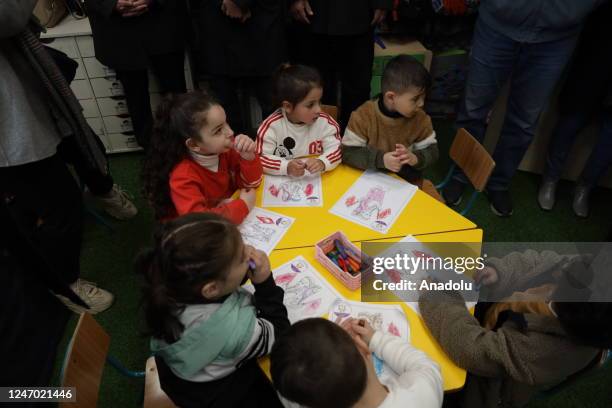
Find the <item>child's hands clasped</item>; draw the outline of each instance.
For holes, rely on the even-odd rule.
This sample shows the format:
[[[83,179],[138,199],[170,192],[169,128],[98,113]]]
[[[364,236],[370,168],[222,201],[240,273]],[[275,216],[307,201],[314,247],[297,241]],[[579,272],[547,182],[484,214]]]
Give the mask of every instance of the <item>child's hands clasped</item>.
[[[240,192],[239,198],[243,200],[246,204],[250,212],[252,210],[255,205],[256,199],[256,190],[254,189],[241,189]]]
[[[252,139],[247,136],[243,134],[240,134],[234,138],[234,148],[240,155],[242,159],[250,161],[255,158],[256,144]]]
[[[313,158],[307,158],[305,162],[306,170],[307,170],[312,174],[319,172],[321,172],[325,170],[325,166],[324,162],[319,159]]]
[[[290,176],[296,177],[300,177],[304,175],[305,173],[306,167],[306,163],[301,160],[297,159],[294,159],[289,162],[287,166],[287,174]]]
[[[485,266],[484,268],[476,270],[473,276],[474,280],[477,285],[481,285],[487,286],[496,283],[499,279],[498,273],[496,269],[490,266]]]
[[[402,166],[406,164],[413,166],[418,164],[418,157],[403,145],[399,144],[396,144],[396,148],[394,151],[385,153],[383,157],[384,167],[393,172],[399,172]]]
[[[249,269],[248,276],[253,284],[258,284],[263,282],[268,279],[271,274],[271,269],[268,257],[262,250],[258,250],[251,246],[247,246],[247,254],[249,258],[253,261],[256,266],[254,270]]]

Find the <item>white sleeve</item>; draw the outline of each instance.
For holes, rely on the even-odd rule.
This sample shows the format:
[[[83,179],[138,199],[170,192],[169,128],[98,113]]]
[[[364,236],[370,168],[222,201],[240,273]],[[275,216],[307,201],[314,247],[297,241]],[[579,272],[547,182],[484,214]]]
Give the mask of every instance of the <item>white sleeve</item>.
[[[419,142],[417,142],[412,145],[412,149],[413,151],[418,150],[422,150],[434,144],[437,144],[436,134],[434,130],[429,136]]]
[[[278,136],[273,125],[271,127],[270,118],[268,118],[259,126],[257,137],[257,148],[256,152],[260,157],[263,168],[264,174],[283,175],[287,175],[287,167],[289,160],[273,155],[276,147]]]
[[[402,389],[409,389],[414,398],[414,403],[421,407],[441,407],[443,399],[443,383],[439,366],[424,353],[414,347],[408,342],[400,338],[377,330],[371,339],[369,349],[391,367],[399,376],[398,382]]]
[[[318,157],[325,165],[325,171],[330,171],[339,165],[342,159],[341,142],[340,130],[337,122],[327,114],[321,113],[320,118],[325,121],[322,140],[323,153]]]

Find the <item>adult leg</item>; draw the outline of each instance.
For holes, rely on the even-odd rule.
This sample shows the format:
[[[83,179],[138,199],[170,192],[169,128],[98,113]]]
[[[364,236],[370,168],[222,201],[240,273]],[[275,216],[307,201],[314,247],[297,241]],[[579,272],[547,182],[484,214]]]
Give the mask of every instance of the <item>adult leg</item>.
[[[338,120],[343,134],[352,112],[369,99],[370,95],[370,88],[372,76],[372,67],[374,55],[373,38],[373,33],[369,30],[367,33],[355,36],[339,37],[338,42],[339,46],[337,51],[336,62],[339,67],[339,77],[341,85],[341,97],[339,117]]]
[[[153,117],[150,104],[150,99],[148,85],[148,71],[145,69],[141,70],[117,70],[117,77],[122,83],[136,138],[140,146],[147,149],[149,145],[153,126]]]
[[[242,114],[238,91],[240,83],[237,79],[224,76],[215,76],[211,78],[210,85],[211,90],[225,110],[227,117],[227,121],[236,134],[246,132],[246,126]]]
[[[323,81],[323,92],[322,103],[329,105],[338,106],[338,99],[337,90],[339,77],[338,76],[339,53],[343,51],[338,36],[319,34],[311,34],[311,40],[312,46],[309,53],[310,55],[308,65],[314,66],[319,72]]]
[[[151,69],[159,82],[162,93],[182,93],[186,92],[186,86],[184,66],[184,61],[185,55],[183,51],[165,54],[150,56]]]

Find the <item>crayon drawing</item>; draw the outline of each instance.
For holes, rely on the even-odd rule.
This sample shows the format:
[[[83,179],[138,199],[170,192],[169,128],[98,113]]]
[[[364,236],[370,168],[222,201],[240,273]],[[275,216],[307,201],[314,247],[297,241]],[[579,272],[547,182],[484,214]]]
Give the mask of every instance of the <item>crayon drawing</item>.
[[[251,211],[247,217],[239,227],[242,236],[245,243],[263,251],[269,255],[274,248],[282,238],[294,221],[294,219],[286,216],[256,207]]]
[[[283,302],[287,308],[289,320],[293,323],[300,320],[311,317],[321,317],[328,313],[332,305],[340,296],[338,292],[321,276],[318,271],[301,256],[299,256],[274,270],[273,274],[276,284],[284,289],[284,298]],[[254,288],[250,284],[243,287],[253,294]]]
[[[265,176],[263,196],[263,207],[319,207],[323,205],[321,177],[320,173],[312,175],[308,174],[302,177],[297,178],[286,176],[277,176],[269,175]]]
[[[387,233],[399,215],[417,191],[417,187],[411,184],[385,174],[367,170],[359,178],[330,209],[331,213],[382,233]]]

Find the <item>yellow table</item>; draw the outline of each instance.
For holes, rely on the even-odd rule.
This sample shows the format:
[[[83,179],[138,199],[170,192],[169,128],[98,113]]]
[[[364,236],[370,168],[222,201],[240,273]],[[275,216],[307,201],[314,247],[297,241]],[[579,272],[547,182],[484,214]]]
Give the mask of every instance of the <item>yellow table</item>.
[[[334,215],[328,211],[360,176],[363,172],[342,164],[334,170],[322,175],[323,195],[323,207],[265,207],[267,209],[295,218],[295,222],[275,248],[284,249],[311,246],[325,237],[337,231],[343,231],[352,241],[361,241],[405,236],[412,235],[462,230],[476,228],[475,224],[441,203],[419,190],[408,204],[387,233],[383,234]],[[257,192],[257,206],[262,207],[263,182]]]
[[[430,334],[419,315],[403,302],[398,302],[406,314],[410,325],[410,341],[418,348],[422,350],[440,365],[444,382],[444,391],[454,391],[462,388],[466,378],[466,371],[456,366],[447,356]],[[360,300],[360,290],[351,291],[326,270],[314,257],[314,246],[309,247],[279,250],[274,250],[269,258],[273,269],[300,255],[313,265],[326,280],[335,287],[344,298],[356,301]],[[470,242],[481,243],[483,234],[482,229],[473,229],[469,230],[416,236],[417,239],[423,242]],[[260,365],[269,377],[269,358],[260,359]],[[400,238],[388,238],[389,242],[395,242]],[[361,242],[356,244],[360,246]]]

